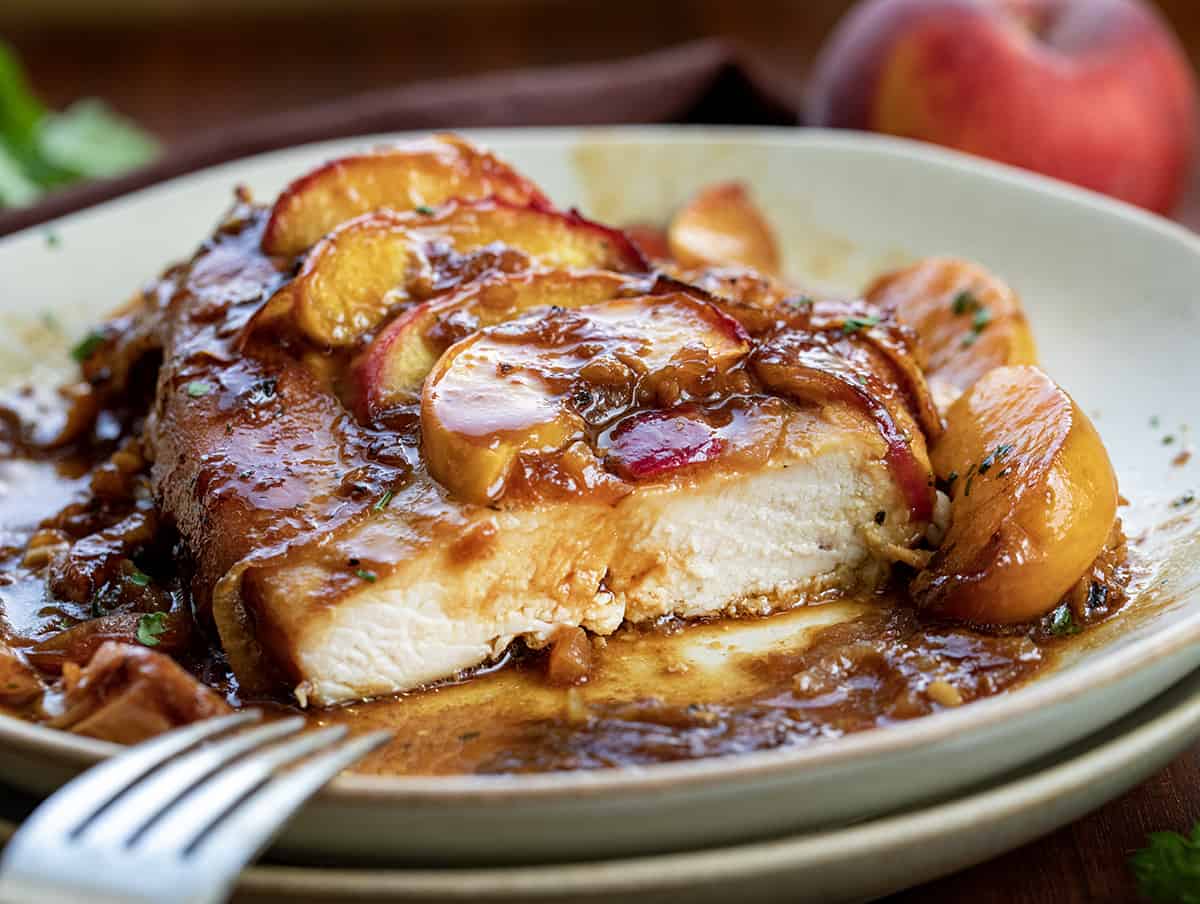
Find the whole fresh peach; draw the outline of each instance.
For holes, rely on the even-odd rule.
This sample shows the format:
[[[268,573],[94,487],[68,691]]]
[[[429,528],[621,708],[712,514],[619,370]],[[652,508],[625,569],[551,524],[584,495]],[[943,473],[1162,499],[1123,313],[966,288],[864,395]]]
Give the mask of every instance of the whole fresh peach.
[[[808,100],[809,125],[856,128],[920,139],[1027,168],[1103,192],[1159,212],[1170,212],[1185,191],[1197,139],[1197,99],[1193,73],[1170,29],[1143,0],[865,0],[842,21],[817,60]]]

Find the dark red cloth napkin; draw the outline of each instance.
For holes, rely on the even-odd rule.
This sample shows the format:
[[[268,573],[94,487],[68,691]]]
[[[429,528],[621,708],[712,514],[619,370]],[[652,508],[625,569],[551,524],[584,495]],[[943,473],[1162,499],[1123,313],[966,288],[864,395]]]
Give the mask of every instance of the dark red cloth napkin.
[[[309,142],[389,131],[517,126],[665,123],[788,125],[797,123],[801,85],[776,76],[743,55],[735,45],[719,41],[704,41],[620,61],[527,70],[420,83],[384,89],[333,103],[235,124],[214,137],[173,147],[156,163],[117,179],[94,182],[62,190],[31,207],[0,211],[0,236],[187,172],[256,153]]]

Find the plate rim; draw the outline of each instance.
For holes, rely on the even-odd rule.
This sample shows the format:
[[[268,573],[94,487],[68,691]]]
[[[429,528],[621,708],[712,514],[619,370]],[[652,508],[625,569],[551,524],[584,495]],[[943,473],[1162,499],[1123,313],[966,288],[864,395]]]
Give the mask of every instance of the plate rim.
[[[518,894],[620,893],[653,891],[717,879],[734,880],[793,865],[797,859],[807,858],[814,867],[830,848],[875,856],[877,846],[895,838],[933,840],[947,833],[947,825],[966,829],[1040,805],[1124,769],[1181,734],[1200,737],[1200,667],[1116,722],[1071,745],[1082,749],[1061,758],[1062,751],[1001,778],[934,803],[891,813],[847,827],[806,831],[765,840],[641,856],[618,857],[595,861],[503,866],[433,868],[317,866],[263,863],[249,865],[238,880],[237,891],[279,895],[361,894],[374,901],[389,894],[453,896],[465,900],[470,893],[500,889],[505,901]],[[0,847],[15,831],[16,823],[0,815]],[[1186,694],[1179,702],[1163,707],[1163,699]],[[1144,712],[1158,706],[1164,710],[1147,719]],[[964,864],[939,873],[944,876],[970,865]],[[1124,730],[1114,730],[1131,722],[1138,723]]]
[[[344,807],[385,802],[417,806],[441,806],[453,801],[479,805],[505,805],[514,800],[538,800],[662,792],[720,781],[755,780],[790,770],[847,765],[855,761],[930,745],[962,733],[982,731],[1049,704],[1066,704],[1084,693],[1119,682],[1200,642],[1200,607],[1194,607],[1171,632],[1157,631],[1082,668],[1045,676],[1009,693],[904,723],[802,746],[726,755],[691,761],[533,775],[376,776],[345,773],[333,781],[316,798]],[[568,149],[584,144],[693,144],[716,139],[748,145],[805,146],[832,151],[867,152],[904,159],[921,166],[942,169],[1121,222],[1124,228],[1146,230],[1200,259],[1200,237],[1181,225],[1107,196],[1020,169],[908,139],[839,130],[732,126],[638,125],[632,126],[552,127],[461,130],[464,135],[484,141],[523,141]],[[315,142],[252,155],[194,171],[0,238],[0,248],[55,226],[112,213],[137,200],[152,201],[188,180],[305,149],[378,142],[426,134],[430,130],[413,130]],[[117,745],[71,734],[0,714],[0,744],[27,752],[51,755],[68,766],[86,767],[120,749]],[[1184,606],[1200,598],[1193,594],[1180,600]]]

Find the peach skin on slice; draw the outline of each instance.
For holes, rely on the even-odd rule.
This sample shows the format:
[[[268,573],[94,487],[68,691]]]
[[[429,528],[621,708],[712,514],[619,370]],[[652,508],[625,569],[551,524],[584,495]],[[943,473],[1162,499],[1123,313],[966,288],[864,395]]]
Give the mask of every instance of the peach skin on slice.
[[[938,477],[950,485],[951,523],[936,555],[912,583],[916,601],[940,614],[977,623],[1014,623],[1037,619],[1055,606],[1100,554],[1115,523],[1118,495],[1116,476],[1100,437],[1077,404],[1036,366],[993,368],[972,385],[947,411],[947,429],[930,456]]]
[[[451,199],[481,199],[493,196],[514,203],[550,206],[539,188],[489,152],[455,136],[442,134],[367,153],[348,156],[327,163],[292,182],[280,195],[272,209],[261,243],[266,254],[291,256],[302,252],[339,224],[367,212],[386,207],[403,211],[423,206],[435,207]]]
[[[393,308],[423,298],[472,274],[461,256],[476,252],[499,257],[510,248],[522,262],[508,267],[539,263],[549,267],[641,271],[647,264],[624,235],[573,214],[491,200],[475,202],[452,202],[428,214],[379,211],[346,222],[315,245],[297,276],[277,293],[271,304],[274,310],[290,308],[301,331],[316,343],[331,346],[350,346],[379,324]]]
[[[353,379],[360,417],[365,420],[381,411],[419,399],[424,379],[448,345],[481,328],[508,321],[536,308],[578,308],[623,295],[643,294],[645,287],[638,278],[605,271],[535,270],[513,274],[497,272],[470,283],[451,295],[435,297],[403,312],[374,339],[353,367]]]
[[[768,222],[749,197],[744,186],[735,182],[713,184],[699,192],[672,219],[667,232],[667,242],[672,257],[684,268],[711,266],[744,266],[768,275],[777,275],[780,265],[780,258],[775,236]]]
[[[612,391],[622,379],[630,390],[651,380],[680,356],[703,353],[717,370],[728,368],[748,352],[749,342],[738,324],[710,304],[685,295],[617,299],[577,309],[554,309],[486,328],[449,347],[424,383],[421,408],[423,455],[432,475],[458,498],[475,503],[493,502],[503,495],[511,472],[522,453],[554,453],[585,437],[585,409],[603,390]]]
[[[934,257],[877,279],[868,289],[865,297],[915,331],[928,378],[963,391],[993,367],[1037,363],[1036,347],[1020,301],[1011,288],[980,266],[960,259]]]

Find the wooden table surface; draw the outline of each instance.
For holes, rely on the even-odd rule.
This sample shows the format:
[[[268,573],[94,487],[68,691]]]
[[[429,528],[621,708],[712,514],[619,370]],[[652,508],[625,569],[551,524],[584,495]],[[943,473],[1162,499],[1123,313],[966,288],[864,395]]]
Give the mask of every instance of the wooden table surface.
[[[23,55],[39,93],[57,107],[84,95],[101,96],[169,142],[180,142],[243,119],[421,79],[517,67],[614,58],[707,36],[733,37],[784,72],[802,79],[823,37],[848,5],[848,0],[663,0],[651,3],[622,0],[464,0],[456,3],[349,1],[332,14],[316,0],[299,1],[289,12],[283,4],[264,3],[274,14],[238,12],[238,2],[213,2],[198,18],[192,3],[166,2],[162,15],[147,14],[145,2],[0,4],[0,35]],[[1006,856],[888,899],[893,904],[956,902],[1065,902],[1137,900],[1125,859],[1155,829],[1187,830],[1200,815],[1200,749],[1198,745],[1144,785],[1074,824]],[[1200,4],[1192,0],[1159,0],[1194,61],[1200,60]],[[1186,220],[1200,223],[1200,197],[1194,215]]]

